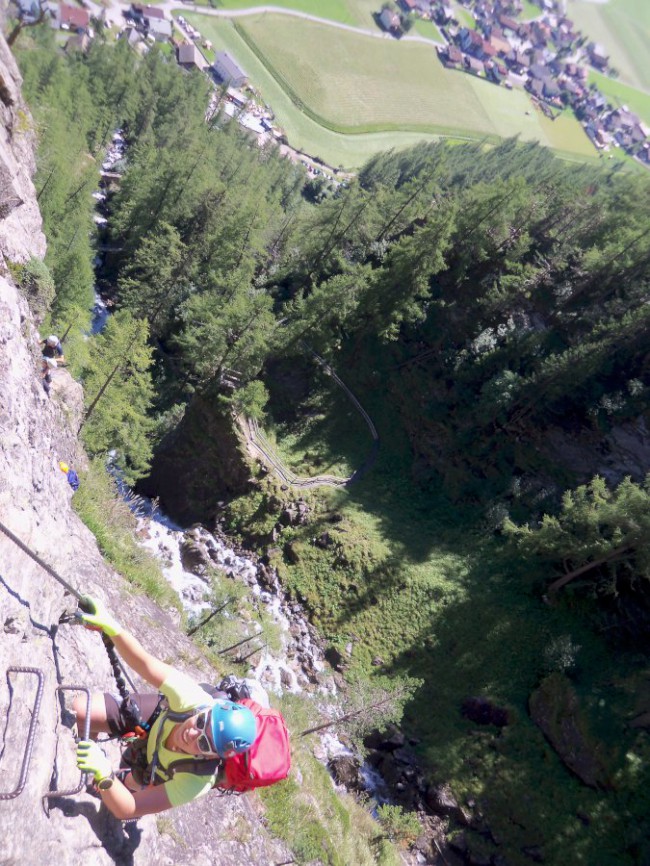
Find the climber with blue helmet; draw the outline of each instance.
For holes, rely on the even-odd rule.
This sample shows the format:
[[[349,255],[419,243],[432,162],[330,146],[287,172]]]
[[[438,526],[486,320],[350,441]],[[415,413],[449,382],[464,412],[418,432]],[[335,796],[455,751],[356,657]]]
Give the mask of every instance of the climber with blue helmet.
[[[142,739],[140,773],[133,766],[119,779],[99,745],[91,739],[80,741],[77,746],[77,765],[84,772],[93,774],[95,787],[109,811],[117,818],[123,820],[159,812],[198,799],[219,783],[225,760],[248,751],[256,740],[257,721],[251,710],[224,697],[214,697],[191,678],[147,652],[137,639],[117,622],[99,601],[87,597],[79,618],[85,627],[101,631],[112,643],[124,661],[141,677],[157,690],[158,694],[139,693],[132,696],[147,730]],[[121,737],[133,730],[133,720],[126,711],[125,705],[110,694],[94,693],[90,700],[90,733],[92,738],[101,732]],[[83,730],[88,700],[84,694],[75,699],[73,706],[77,716],[77,728]]]

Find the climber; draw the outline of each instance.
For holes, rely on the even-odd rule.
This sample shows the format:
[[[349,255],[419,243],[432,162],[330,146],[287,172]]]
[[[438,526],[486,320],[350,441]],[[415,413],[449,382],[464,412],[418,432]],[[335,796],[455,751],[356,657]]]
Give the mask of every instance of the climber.
[[[77,472],[69,467],[65,461],[59,461],[59,467],[61,471],[65,474],[68,482],[74,491],[78,490],[80,485],[80,481]]]
[[[50,396],[51,385],[52,379],[51,374],[51,370],[57,368],[57,362],[52,358],[43,357],[42,362],[42,369],[41,371],[43,388],[48,397]]]
[[[146,746],[146,760],[155,766],[152,784],[140,790],[132,772],[127,772],[122,782],[117,778],[99,745],[91,740],[81,740],[77,747],[77,765],[84,772],[94,774],[94,782],[104,804],[115,817],[124,820],[159,812],[191,801],[207,793],[219,779],[225,759],[248,751],[256,738],[256,719],[248,708],[222,698],[215,699],[189,677],[147,652],[136,638],[118,624],[100,602],[86,597],[84,607],[93,613],[80,612],[79,617],[83,624],[108,636],[127,664],[166,698],[170,709],[160,712],[160,694],[136,694],[132,696],[145,720],[153,719]],[[124,716],[123,707],[111,694],[94,693],[90,705],[90,732],[94,736],[101,732],[122,736],[133,729],[133,722]],[[82,730],[85,722],[86,698],[80,695],[73,703],[78,729]],[[178,753],[191,757],[195,770],[165,770],[178,758]]]
[[[59,338],[55,335],[50,335],[44,340],[40,342],[43,347],[42,353],[44,358],[55,358],[60,361],[64,360],[63,348]]]

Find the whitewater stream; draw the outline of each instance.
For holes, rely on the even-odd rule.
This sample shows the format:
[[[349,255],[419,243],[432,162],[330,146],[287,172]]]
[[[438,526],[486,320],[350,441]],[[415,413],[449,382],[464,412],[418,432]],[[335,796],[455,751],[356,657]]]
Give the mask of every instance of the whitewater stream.
[[[323,716],[334,718],[341,713],[337,687],[333,676],[325,664],[322,650],[316,639],[316,634],[300,605],[286,598],[276,574],[265,568],[263,575],[258,563],[252,558],[237,552],[221,539],[211,534],[203,527],[195,527],[188,531],[174,522],[147,498],[136,494],[121,480],[118,470],[109,466],[123,497],[137,518],[137,535],[140,543],[160,561],[164,576],[178,595],[187,614],[197,620],[210,611],[208,599],[210,588],[209,578],[185,569],[182,562],[181,549],[188,536],[205,551],[210,564],[222,570],[228,577],[244,582],[279,627],[281,638],[281,650],[273,653],[266,644],[250,658],[257,658],[246,673],[246,678],[254,681],[266,691],[276,694],[310,692],[317,700]],[[314,751],[316,757],[326,765],[334,757],[354,754],[337,737],[334,728],[318,733]],[[383,780],[367,763],[361,770],[367,792],[378,802],[387,802]],[[96,335],[104,329],[111,312],[99,294],[95,292],[91,334]],[[125,155],[125,145],[118,130],[104,167],[110,168]],[[94,193],[99,209],[107,198],[103,192]],[[105,217],[97,215],[96,221],[98,230],[106,224]],[[101,268],[102,261],[100,256],[94,261],[97,268]],[[231,615],[225,609],[221,615],[227,617]]]

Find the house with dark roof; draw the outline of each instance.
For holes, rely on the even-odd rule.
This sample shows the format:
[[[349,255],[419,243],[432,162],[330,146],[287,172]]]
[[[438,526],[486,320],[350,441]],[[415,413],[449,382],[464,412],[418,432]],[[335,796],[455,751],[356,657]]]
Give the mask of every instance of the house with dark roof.
[[[58,14],[57,18],[58,24],[61,29],[74,31],[81,33],[88,30],[90,23],[90,16],[87,10],[77,7],[61,3],[58,8]]]
[[[91,45],[91,41],[89,35],[84,32],[80,33],[76,33],[69,37],[64,47],[66,54],[72,53],[78,51],[82,53],[86,53]]]
[[[464,27],[459,30],[458,36],[460,49],[467,54],[480,58],[483,56],[483,52],[485,41],[481,35],[475,30]]]
[[[545,98],[551,100],[558,98],[560,95],[560,88],[556,82],[551,79],[548,79],[543,81],[542,93]]]
[[[469,55],[465,55],[464,60],[465,68],[471,73],[478,75],[485,73],[485,67],[483,61],[474,57]]]
[[[451,68],[457,68],[463,64],[463,54],[457,46],[449,45],[445,50],[440,53],[441,59],[445,65]]]
[[[538,63],[536,63],[531,65],[528,71],[529,75],[534,79],[543,80],[551,79],[553,75],[552,71],[549,67]]]
[[[594,67],[601,70],[605,69],[609,62],[609,57],[606,53],[604,48],[598,44],[594,43],[590,43],[587,49],[590,61]]]
[[[385,31],[390,33],[393,35],[401,35],[401,20],[399,14],[388,8],[384,8],[378,16],[378,21]]]
[[[164,20],[166,16],[163,10],[158,7],[132,3],[129,12],[130,16],[136,20],[139,19],[144,23],[144,19],[155,19]]]
[[[181,43],[177,49],[177,61],[179,65],[188,70],[192,70],[196,69],[203,71],[208,68],[209,64],[194,43]]]
[[[453,8],[449,5],[444,3],[434,8],[433,13],[434,20],[441,25],[445,25],[456,20]]]
[[[519,26],[519,22],[512,18],[506,15],[501,15],[498,17],[498,21],[503,30],[508,30],[513,35],[517,34]]]
[[[237,64],[227,52],[220,52],[216,54],[212,68],[215,75],[220,81],[236,88],[243,86],[247,81],[247,75]]]

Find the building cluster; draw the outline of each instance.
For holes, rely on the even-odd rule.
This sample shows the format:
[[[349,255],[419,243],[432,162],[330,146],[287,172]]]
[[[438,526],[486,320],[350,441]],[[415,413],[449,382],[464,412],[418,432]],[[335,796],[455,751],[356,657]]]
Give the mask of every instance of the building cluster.
[[[461,0],[462,11],[456,12],[446,0],[400,0],[394,4],[386,4],[378,15],[378,23],[388,32],[397,37],[403,34],[406,21],[415,16],[434,21],[446,42],[438,50],[440,60],[449,68],[462,70],[510,88],[517,86],[528,90],[539,108],[552,119],[567,106],[572,109],[596,148],[602,152],[616,146],[645,163],[650,164],[650,130],[628,107],[612,105],[596,86],[588,83],[588,66],[604,73],[610,72],[609,57],[601,46],[589,42],[565,13],[562,0],[534,0],[540,8],[539,17],[523,22],[516,17],[522,12],[521,0]],[[468,16],[472,17],[473,26],[469,26]]]

